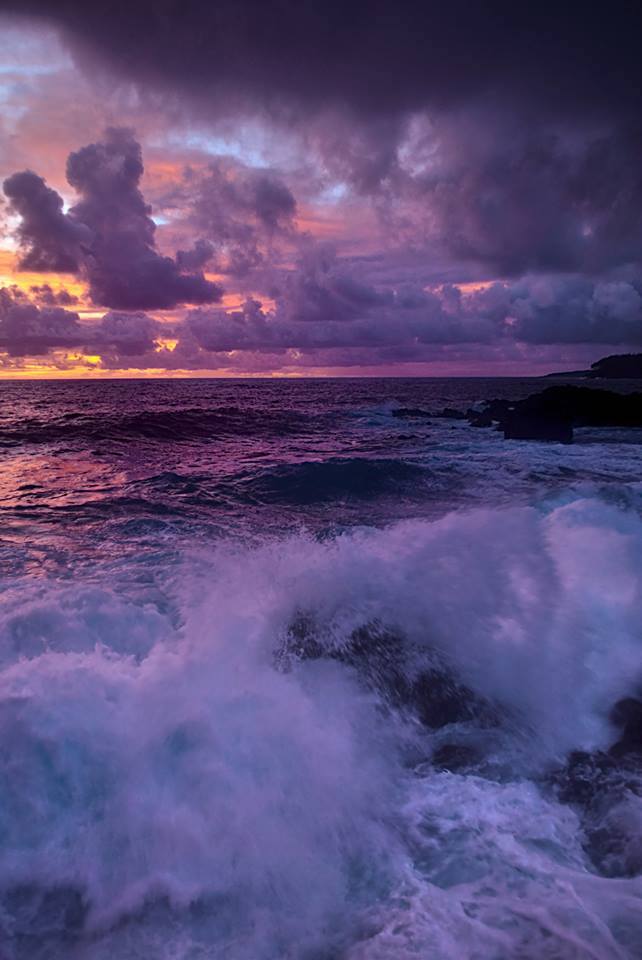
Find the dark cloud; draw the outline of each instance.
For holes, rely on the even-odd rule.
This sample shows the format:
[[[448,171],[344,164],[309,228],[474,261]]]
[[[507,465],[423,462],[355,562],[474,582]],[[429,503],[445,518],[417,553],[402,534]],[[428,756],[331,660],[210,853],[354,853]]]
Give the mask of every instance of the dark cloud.
[[[58,306],[40,306],[16,287],[0,287],[0,347],[12,356],[42,356],[57,348],[78,349],[101,353],[105,351],[117,357],[125,357],[153,350],[161,331],[161,324],[142,313],[127,313],[109,312],[97,322],[81,322],[77,313],[66,310]]]
[[[593,282],[580,275],[528,276],[513,283],[497,282],[466,294],[452,284],[430,291],[409,283],[392,290],[379,290],[358,277],[360,264],[351,264],[351,271],[324,251],[283,284],[272,308],[250,297],[238,309],[204,308],[189,311],[182,322],[167,326],[142,313],[109,312],[98,322],[81,322],[76,314],[57,307],[38,307],[19,291],[9,288],[0,289],[0,346],[12,356],[43,355],[55,348],[75,348],[100,355],[107,366],[151,366],[171,369],[250,368],[289,365],[340,367],[425,362],[438,358],[455,363],[457,357],[475,360],[475,346],[491,361],[523,358],[523,348],[538,351],[549,345],[619,345],[631,347],[642,345],[642,282],[619,280]],[[174,352],[159,346],[164,334],[179,340]],[[234,359],[238,353],[247,354],[247,360]]]
[[[161,325],[156,321],[143,313],[125,313],[110,311],[102,319],[99,325],[93,333],[92,345],[99,349],[111,349],[119,356],[127,356],[140,354],[153,350],[161,331]]]
[[[78,344],[82,337],[82,331],[77,314],[58,307],[39,308],[24,296],[9,288],[0,288],[0,346],[12,356],[35,355],[44,355],[53,347],[70,347]]]
[[[297,107],[313,109],[346,104],[361,114],[380,114],[453,105],[485,93],[530,105],[542,105],[551,113],[631,113],[639,109],[642,92],[639,50],[640,10],[628,2],[582,5],[553,3],[519,4],[505,0],[472,3],[458,0],[449,3],[381,0],[326,1],[313,0],[258,0],[205,2],[201,0],[140,0],[136,3],[70,0],[3,0],[4,9],[40,16],[61,26],[72,40],[78,57],[89,65],[99,56],[127,79],[185,92],[199,100],[217,103],[236,94],[278,109]]]
[[[463,309],[467,315],[485,317],[495,323],[504,336],[520,342],[538,344],[555,343],[559,344],[592,343],[642,345],[642,277],[636,284],[619,280],[593,282],[580,275],[560,276],[526,277],[512,284],[496,284],[468,298]]]
[[[114,15],[112,4],[65,1],[52,5],[29,0],[20,7],[59,24],[88,72],[97,59],[112,66],[119,76],[194,104],[205,115],[266,108],[274,121],[296,125],[333,175],[375,200],[386,228],[405,242],[447,252],[454,262],[484,264],[491,275],[514,276],[527,271],[597,272],[642,259],[642,65],[637,42],[642,15],[629,4],[583,6],[580,16],[575,5],[453,2],[449,4],[353,0],[349,3],[281,0],[234,2],[136,3]],[[193,228],[202,241],[178,257],[180,268],[199,270],[208,261],[221,272],[244,278],[261,267],[273,235],[285,228],[295,209],[291,191],[273,174],[244,171],[230,162],[216,161],[206,176],[192,180]],[[129,290],[111,291],[99,275],[95,284],[97,297],[112,294],[111,306],[134,306]],[[417,140],[412,125],[421,115],[431,119],[431,133]],[[157,281],[152,265],[141,261],[141,284]]]
[[[111,128],[107,131],[104,141],[89,145],[70,155],[67,164],[67,179],[82,198],[69,212],[72,219],[88,226],[92,236],[85,261],[91,299],[96,303],[124,310],[155,309],[171,308],[183,302],[198,303],[212,302],[220,298],[220,288],[205,279],[202,274],[183,274],[174,260],[160,255],[155,248],[155,224],[139,187],[143,169],[140,145],[129,130]]]
[[[504,277],[531,271],[581,271],[590,275],[642,260],[642,127],[605,133],[530,129],[493,116],[486,110],[446,117],[427,125],[423,143],[416,144],[410,160],[419,169],[403,170],[399,164],[379,193],[379,207],[383,222],[405,242],[417,245],[430,244],[447,252],[454,261],[485,264],[488,271]]]
[[[56,191],[48,187],[43,179],[31,171],[23,171],[12,175],[4,181],[3,188],[10,205],[10,209],[22,219],[17,234],[22,251],[19,262],[21,269],[48,272],[77,273],[81,261],[81,243],[90,239],[91,234],[87,227],[63,213],[63,200]]]
[[[212,351],[320,350],[388,347],[403,351],[412,350],[417,344],[472,340],[485,341],[494,335],[496,326],[485,320],[466,317],[458,301],[454,310],[446,298],[409,283],[394,289],[378,289],[359,276],[359,265],[338,261],[329,248],[312,246],[298,268],[282,277],[274,292],[275,306],[266,310],[256,299],[248,299],[239,310],[203,309],[189,312],[185,322],[186,331],[201,348]]]
[[[369,312],[373,307],[388,305],[394,296],[391,291],[380,292],[360,279],[356,270],[338,260],[330,245],[310,245],[295,271],[284,275],[280,285],[275,285],[274,293],[277,300],[279,318],[287,322],[340,322],[358,319]]]
[[[175,351],[159,351],[167,366],[216,364],[235,350],[256,357],[299,356],[301,364],[382,363],[431,358],[431,351],[466,350],[471,343],[512,357],[518,344],[537,350],[545,344],[640,344],[642,272],[642,59],[639,54],[640,12],[629,4],[585,5],[452,2],[448,4],[353,0],[347,3],[279,0],[159,0],[126,4],[72,0],[0,0],[0,6],[57,23],[88,78],[102,72],[142,91],[186,129],[195,117],[211,133],[222,116],[239,126],[257,116],[276,141],[286,126],[295,131],[297,156],[292,180],[306,214],[325,184],[347,190],[335,209],[349,235],[349,203],[374,205],[384,236],[366,238],[369,252],[378,248],[378,262],[338,256],[297,233],[295,196],[277,171],[253,169],[228,158],[189,161],[174,184],[177,257],[163,257],[156,248],[154,220],[140,190],[141,149],[130,133],[121,129],[69,156],[68,179],[78,194],[77,205],[64,213],[61,198],[33,172],[11,176],[6,195],[21,220],[19,235],[25,269],[68,269],[88,279],[91,299],[117,311],[103,321],[106,349],[157,359],[154,321],[121,313],[191,304]],[[201,274],[207,266],[232,278],[245,303],[234,311],[208,306],[220,299],[220,289]],[[469,295],[445,281],[500,280]],[[306,193],[306,169],[317,178]]]
[[[155,222],[139,188],[143,168],[140,145],[129,130],[112,128],[106,131],[104,140],[87,146],[69,156],[67,164],[67,180],[80,196],[79,202],[66,214],[62,212],[62,199],[41,178],[30,172],[15,174],[4,182],[4,189],[14,211],[23,218],[17,234],[25,251],[20,261],[22,269],[78,272],[88,280],[90,298],[94,303],[122,310],[165,309],[184,303],[212,303],[221,298],[222,290],[199,272],[183,273],[179,262],[158,253],[155,247]]]
[[[216,270],[238,277],[244,277],[273,257],[279,241],[292,240],[296,232],[293,221],[296,213],[296,200],[286,184],[271,171],[250,168],[227,158],[218,158],[209,163],[205,172],[197,172],[188,168],[185,175],[186,201],[191,208],[190,227],[202,236],[190,251],[180,251],[177,259],[181,264],[212,260]]]
[[[249,300],[237,311],[199,309],[188,313],[183,333],[202,349],[219,353],[234,351],[268,352],[294,350],[304,352],[332,351],[334,366],[341,349],[353,356],[355,350],[361,350],[363,363],[404,362],[427,357],[425,348],[448,344],[482,344],[510,351],[512,344],[607,344],[638,345],[642,343],[642,284],[619,280],[593,282],[580,275],[529,276],[513,283],[497,282],[467,294],[451,284],[432,291],[407,283],[392,290],[378,290],[352,275],[342,265],[325,260],[321,269],[303,268],[281,287],[273,309],[265,309],[257,300]]]
[[[187,250],[177,250],[176,257],[177,264],[181,270],[189,271],[202,269],[214,257],[215,249],[212,243],[202,238],[196,240],[191,248]]]
[[[40,285],[32,285],[29,290],[32,299],[41,305],[52,306],[72,306],[78,303],[78,297],[70,293],[64,288],[54,291],[49,284],[42,284]]]

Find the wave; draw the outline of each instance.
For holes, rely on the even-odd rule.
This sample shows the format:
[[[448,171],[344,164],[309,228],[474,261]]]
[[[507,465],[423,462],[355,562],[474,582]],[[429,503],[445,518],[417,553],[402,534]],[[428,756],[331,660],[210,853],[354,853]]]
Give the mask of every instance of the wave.
[[[91,511],[101,510],[104,514],[138,506],[160,514],[183,513],[188,508],[213,508],[270,504],[300,506],[349,501],[368,502],[387,495],[421,497],[436,485],[431,469],[393,458],[378,459],[364,458],[333,458],[323,461],[306,461],[284,464],[219,476],[202,473],[184,473],[165,471],[127,484],[127,493],[87,506]]]
[[[290,464],[284,464],[235,478],[233,482],[238,494],[251,501],[292,504],[298,505],[345,499],[370,500],[383,495],[393,493],[400,494],[413,492],[420,486],[424,487],[430,477],[430,471],[426,468],[401,460],[387,458],[373,459],[365,458],[332,458],[322,461],[308,461]]]
[[[449,515],[435,522],[407,521],[382,530],[363,529],[322,541],[302,536],[273,540],[250,550],[230,542],[192,552],[165,602],[128,603],[105,584],[46,585],[26,578],[7,593],[0,621],[0,778],[0,933],[7,958],[222,957],[232,960],[438,958],[442,960],[635,958],[642,942],[641,805],[637,754],[617,752],[622,733],[613,705],[641,697],[642,521],[637,514],[597,500],[576,500],[543,508],[510,508]],[[595,788],[584,774],[592,763]]]
[[[111,441],[124,442],[134,439],[175,442],[213,439],[220,436],[288,434],[299,431],[308,424],[309,418],[300,413],[285,410],[269,412],[231,407],[222,407],[211,410],[196,408],[176,410],[146,410],[132,414],[67,414],[51,420],[23,419],[19,424],[3,427],[0,431],[0,446],[11,447],[23,444],[44,444],[62,441],[69,443],[78,440],[89,442]]]

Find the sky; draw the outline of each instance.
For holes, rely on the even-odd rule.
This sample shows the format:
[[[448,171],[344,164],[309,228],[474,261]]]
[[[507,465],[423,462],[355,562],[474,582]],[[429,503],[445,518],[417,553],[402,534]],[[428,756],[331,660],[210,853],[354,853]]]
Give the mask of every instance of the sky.
[[[639,54],[640,14],[634,4],[443,2],[276,0],[0,1],[0,377],[289,376],[357,375],[524,376],[585,367],[604,354],[642,351],[642,59]]]

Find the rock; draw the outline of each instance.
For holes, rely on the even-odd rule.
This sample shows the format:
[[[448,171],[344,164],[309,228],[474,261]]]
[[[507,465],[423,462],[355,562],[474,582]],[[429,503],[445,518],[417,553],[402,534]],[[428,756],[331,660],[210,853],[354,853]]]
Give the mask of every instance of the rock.
[[[435,750],[431,759],[433,766],[441,770],[456,771],[473,766],[480,761],[479,751],[468,745],[455,743],[444,743]]]
[[[487,428],[492,427],[493,423],[494,422],[490,413],[486,411],[469,418],[470,426],[481,428]]]
[[[496,399],[476,404],[467,410],[466,417],[471,425],[476,427],[487,428],[491,427],[496,422],[501,422],[508,414],[512,407],[509,401]]]
[[[570,754],[565,765],[548,778],[558,802],[572,804],[581,820],[585,838],[584,849],[594,865],[603,875],[612,877],[638,875],[642,869],[642,847],[637,826],[642,812],[642,701],[636,697],[628,697],[617,702],[608,717],[621,733],[609,751],[575,751]]]
[[[494,726],[498,721],[497,710],[489,703],[468,687],[455,679],[447,670],[440,668],[433,668],[424,671],[409,685],[406,695],[408,705],[412,707],[423,724],[432,729],[439,729],[450,724],[474,721],[483,726]]]
[[[616,761],[605,753],[601,752],[590,753],[583,751],[573,751],[568,757],[568,761],[564,767],[554,772],[551,779],[558,798],[560,802],[583,806],[590,805],[599,794],[603,793],[611,775],[616,772],[617,766]]]
[[[594,866],[602,875],[612,877],[635,876],[642,870],[642,846],[637,830],[631,825],[638,822],[640,801],[642,797],[639,757],[628,754],[625,760],[603,752],[588,753],[578,751],[571,754],[565,767],[553,774],[551,780],[558,802],[572,804],[582,823],[584,838],[583,847]]]
[[[594,362],[588,370],[565,371],[561,373],[548,374],[549,377],[569,377],[627,379],[642,379],[642,353],[634,354],[610,355]]]
[[[577,369],[579,370],[565,371],[558,371],[544,376],[544,379],[591,379],[591,371],[587,369]]]
[[[419,408],[407,408],[404,407],[400,408],[392,409],[392,415],[394,418],[415,419],[428,419],[433,415],[429,412]]]
[[[69,939],[79,934],[84,926],[89,909],[89,905],[83,892],[73,887],[65,885],[48,887],[41,887],[33,882],[13,886],[2,892],[0,899],[0,933],[5,932],[2,927],[2,922],[5,918],[13,936],[35,941]]]
[[[291,670],[295,661],[325,658],[341,662],[353,668],[364,685],[376,691],[390,708],[411,712],[424,726],[434,730],[456,723],[472,722],[485,727],[496,726],[499,721],[499,710],[491,703],[457,680],[449,668],[443,665],[430,666],[418,672],[409,668],[403,637],[377,623],[370,623],[354,630],[340,646],[335,646],[329,636],[325,644],[312,616],[300,611],[291,622],[281,647],[275,653],[275,663],[281,671]]]
[[[595,377],[618,378],[642,379],[642,354],[636,354],[611,355],[594,362],[591,366],[590,376]]]
[[[467,415],[463,412],[454,408],[448,407],[444,407],[440,413],[435,416],[446,419],[462,420],[466,419]]]
[[[618,701],[611,712],[609,719],[617,727],[622,730],[619,738],[609,751],[609,755],[613,757],[622,757],[628,754],[637,754],[642,756],[642,701],[635,698],[629,697]]]
[[[497,421],[506,439],[549,441],[568,443],[572,442],[574,427],[586,426],[605,427],[642,427],[642,393],[622,394],[609,391],[569,385],[550,387],[515,403],[496,399],[488,402],[484,408],[471,408],[466,414],[471,425],[485,427]]]
[[[566,385],[551,387],[514,404],[515,413],[525,416],[534,416],[559,421],[568,421],[574,426],[642,426],[642,393],[621,394],[605,390]]]
[[[573,429],[570,421],[556,419],[546,416],[538,416],[534,414],[523,414],[516,411],[504,421],[503,428],[504,438],[516,440],[532,440],[567,443],[571,443],[573,438]]]

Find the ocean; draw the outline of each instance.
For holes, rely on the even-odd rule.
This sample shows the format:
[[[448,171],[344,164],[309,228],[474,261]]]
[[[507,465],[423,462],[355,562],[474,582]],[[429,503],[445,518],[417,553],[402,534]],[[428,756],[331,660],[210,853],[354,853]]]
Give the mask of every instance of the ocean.
[[[502,379],[20,381],[0,383],[0,713],[0,959],[5,960],[529,960],[632,960],[642,957],[642,766],[639,755],[622,748],[622,701],[633,711],[642,690],[642,437],[638,431],[580,429],[568,445],[503,440],[501,433],[433,413],[498,397],[519,399],[546,387],[546,381]]]

